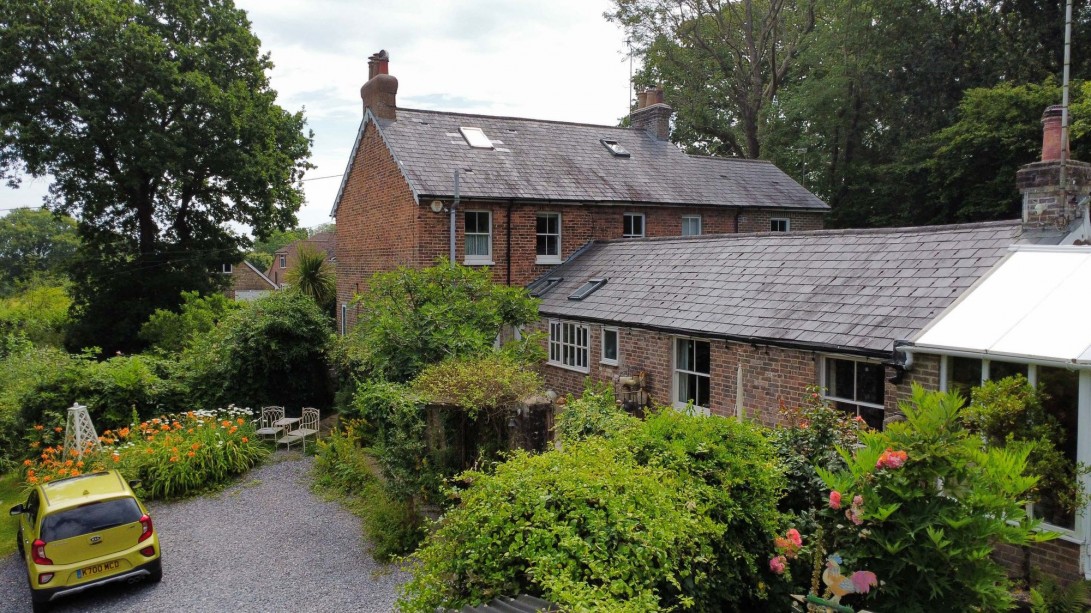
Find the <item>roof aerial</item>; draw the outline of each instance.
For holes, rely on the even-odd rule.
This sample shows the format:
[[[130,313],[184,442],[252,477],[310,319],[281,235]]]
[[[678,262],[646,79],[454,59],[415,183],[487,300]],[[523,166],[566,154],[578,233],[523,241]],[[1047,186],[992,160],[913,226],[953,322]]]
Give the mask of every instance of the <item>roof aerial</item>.
[[[487,137],[482,129],[477,127],[460,127],[459,131],[471,148],[489,149],[493,149],[493,142]]]

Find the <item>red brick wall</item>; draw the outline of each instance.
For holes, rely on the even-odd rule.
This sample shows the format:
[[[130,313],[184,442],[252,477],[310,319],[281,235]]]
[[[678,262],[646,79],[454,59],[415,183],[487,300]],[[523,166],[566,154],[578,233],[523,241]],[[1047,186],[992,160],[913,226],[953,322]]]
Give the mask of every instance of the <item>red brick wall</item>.
[[[1083,580],[1083,574],[1080,569],[1080,545],[1070,542],[1057,539],[1052,541],[1036,544],[1026,549],[1008,545],[999,545],[994,552],[993,557],[1006,567],[1010,576],[1020,579],[1025,579],[1025,555],[1030,554],[1030,568],[1035,569],[1064,583]]]
[[[350,303],[356,294],[365,290],[369,279],[376,272],[393,269],[402,264],[418,265],[418,206],[399,168],[372,123],[366,127],[340,202],[336,219],[337,292],[339,319],[341,304]],[[350,327],[355,322],[355,309],[349,307],[347,320]]]
[[[244,263],[240,263],[233,266],[231,277],[231,285],[223,292],[228,298],[235,299],[237,291],[254,290],[264,290],[271,291],[274,289],[257,273]]]
[[[790,232],[819,230],[824,228],[825,214],[820,212],[790,211],[770,209],[752,210],[741,211],[739,218],[739,232],[745,233],[750,232],[770,232],[770,219],[789,219]]]

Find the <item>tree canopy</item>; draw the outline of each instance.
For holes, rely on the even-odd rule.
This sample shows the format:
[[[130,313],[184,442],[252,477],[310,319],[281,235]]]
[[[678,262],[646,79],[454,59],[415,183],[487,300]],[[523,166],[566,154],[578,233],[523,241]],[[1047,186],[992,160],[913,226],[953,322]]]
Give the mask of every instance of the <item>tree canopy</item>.
[[[37,275],[56,277],[63,275],[79,244],[75,221],[68,216],[58,215],[39,209],[17,209],[0,218],[0,296],[7,295]]]
[[[616,0],[608,17],[624,25],[644,65],[635,80],[641,85],[662,85],[677,112],[671,139],[692,152],[769,159],[833,206],[827,225],[843,227],[958,222],[1014,217],[1017,213],[1014,168],[1036,160],[1042,109],[1060,102],[1059,86],[1049,78],[1060,76],[1063,51],[1064,4],[1049,0],[751,0],[731,2],[698,2],[694,0]],[[1091,4],[1075,3],[1072,49],[1085,49],[1091,41]],[[1091,55],[1073,53],[1072,76],[1077,80],[1091,78]],[[1079,154],[1084,133],[1073,130],[1073,144]]]
[[[139,325],[157,308],[176,307],[181,290],[211,291],[217,287],[216,271],[223,262],[236,263],[250,241],[230,224],[248,224],[259,237],[292,226],[303,199],[300,177],[309,166],[310,142],[302,112],[290,113],[279,106],[266,74],[273,65],[251,30],[245,13],[228,0],[11,0],[0,5],[0,143],[0,171],[14,185],[22,174],[53,177],[47,204],[51,210],[75,216],[83,244],[74,272],[74,298],[80,322],[77,344],[125,349],[134,344]]]

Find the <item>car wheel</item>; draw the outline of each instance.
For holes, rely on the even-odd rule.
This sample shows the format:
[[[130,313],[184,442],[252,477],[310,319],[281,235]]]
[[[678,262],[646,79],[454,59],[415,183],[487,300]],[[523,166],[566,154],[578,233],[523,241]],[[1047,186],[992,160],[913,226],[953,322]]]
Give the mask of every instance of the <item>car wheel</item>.
[[[154,566],[150,570],[151,573],[148,578],[148,582],[153,583],[159,583],[162,579],[162,568],[161,559],[156,561]]]

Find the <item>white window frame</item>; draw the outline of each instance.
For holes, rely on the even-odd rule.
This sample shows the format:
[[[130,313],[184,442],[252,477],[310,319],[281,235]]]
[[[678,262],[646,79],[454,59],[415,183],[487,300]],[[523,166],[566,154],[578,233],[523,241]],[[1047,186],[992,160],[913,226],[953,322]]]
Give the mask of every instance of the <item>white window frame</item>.
[[[770,218],[770,232],[791,232],[791,220],[788,218]],[[782,230],[774,228],[774,224],[780,223],[778,222],[783,222],[784,229]]]
[[[346,321],[347,319],[347,304],[342,302],[340,312],[341,316],[340,327],[340,334],[342,337],[346,335],[347,327]]]
[[[221,274],[233,274],[233,265],[229,263],[225,263],[221,265]]]
[[[711,383],[712,361],[712,341],[707,339],[680,336],[672,338],[671,355],[671,391],[672,405],[677,409],[687,409],[688,403],[679,401],[680,386],[679,381],[680,375],[693,375],[706,378],[709,382],[709,392],[708,407],[693,404],[693,408],[698,415],[711,416],[711,403],[712,387]],[[679,367],[677,358],[679,350],[679,342],[702,342],[709,345],[709,373],[703,373],[699,371],[684,370]]]
[[[681,228],[682,236],[699,236],[703,234],[703,223],[701,215],[687,215],[681,217]],[[691,223],[696,222],[696,232],[690,232],[688,234],[686,230],[687,226],[687,222]]]
[[[279,267],[282,269],[286,268],[286,254],[280,254],[279,257]]]
[[[860,363],[878,365],[882,367],[882,362],[878,360],[868,359],[857,356],[838,354],[818,354],[821,360],[819,372],[820,376],[819,386],[822,390],[823,398],[828,401],[846,403],[857,407],[856,415],[860,416],[859,407],[864,407],[882,410],[885,422],[886,415],[885,404],[872,403],[849,398],[830,395],[827,385],[828,377],[828,359],[833,359],[854,362],[853,391],[855,396],[857,392],[856,387],[855,365]],[[885,383],[886,385],[885,366],[883,380],[884,392],[883,396],[885,403],[886,396]]]
[[[600,362],[605,365],[616,366],[619,364],[620,352],[620,335],[619,328],[614,326],[603,326],[601,329],[600,344]],[[615,357],[612,359],[606,357],[606,334],[611,331],[614,336],[614,351]]]
[[[487,210],[466,210],[463,214],[463,242],[464,264],[469,265],[492,265],[493,242],[492,237],[493,223],[492,225],[493,217],[492,212]],[[467,231],[466,220],[466,214],[483,214],[487,216],[488,224],[488,228],[487,233],[477,232],[471,233]],[[487,236],[487,254],[483,255],[478,254],[470,255],[467,251],[468,238],[471,236],[483,236]]]
[[[547,364],[565,369],[583,373],[590,373],[590,326],[574,322],[561,320],[549,320],[548,339],[548,357]]]
[[[560,212],[540,211],[535,214],[535,236],[536,264],[558,264],[562,263],[562,216]],[[537,254],[537,238],[541,236],[556,236],[557,253],[554,255],[545,255]],[[557,231],[555,234],[538,232],[537,226],[538,220],[543,217],[556,217]]]
[[[1091,464],[1091,371],[1082,368],[1079,372],[1077,411],[1077,444],[1076,463],[1081,464]],[[1059,533],[1060,539],[1069,542],[1084,545],[1084,552],[1080,560],[1086,578],[1091,579],[1091,545],[1086,542],[1091,534],[1091,510],[1086,506],[1077,510],[1073,529],[1059,526],[1043,521],[1041,529]],[[990,371],[991,359],[972,355],[960,355],[956,356],[940,355],[940,391],[948,392],[950,367],[949,359],[954,356],[980,360],[982,364],[981,373],[981,383],[990,380]],[[1027,365],[1027,378],[1030,385],[1037,388],[1038,382],[1037,363],[1028,361],[998,360],[997,361]],[[1083,475],[1083,487],[1085,491],[1091,490],[1091,475]],[[1028,513],[1033,514],[1033,505],[1028,505]],[[1061,367],[1055,364],[1040,364],[1055,367]]]
[[[644,238],[646,235],[646,218],[644,213],[626,212],[623,215],[623,227],[622,238]],[[633,233],[626,233],[625,228],[626,222],[630,219],[636,219],[640,219],[641,230],[639,234]]]

